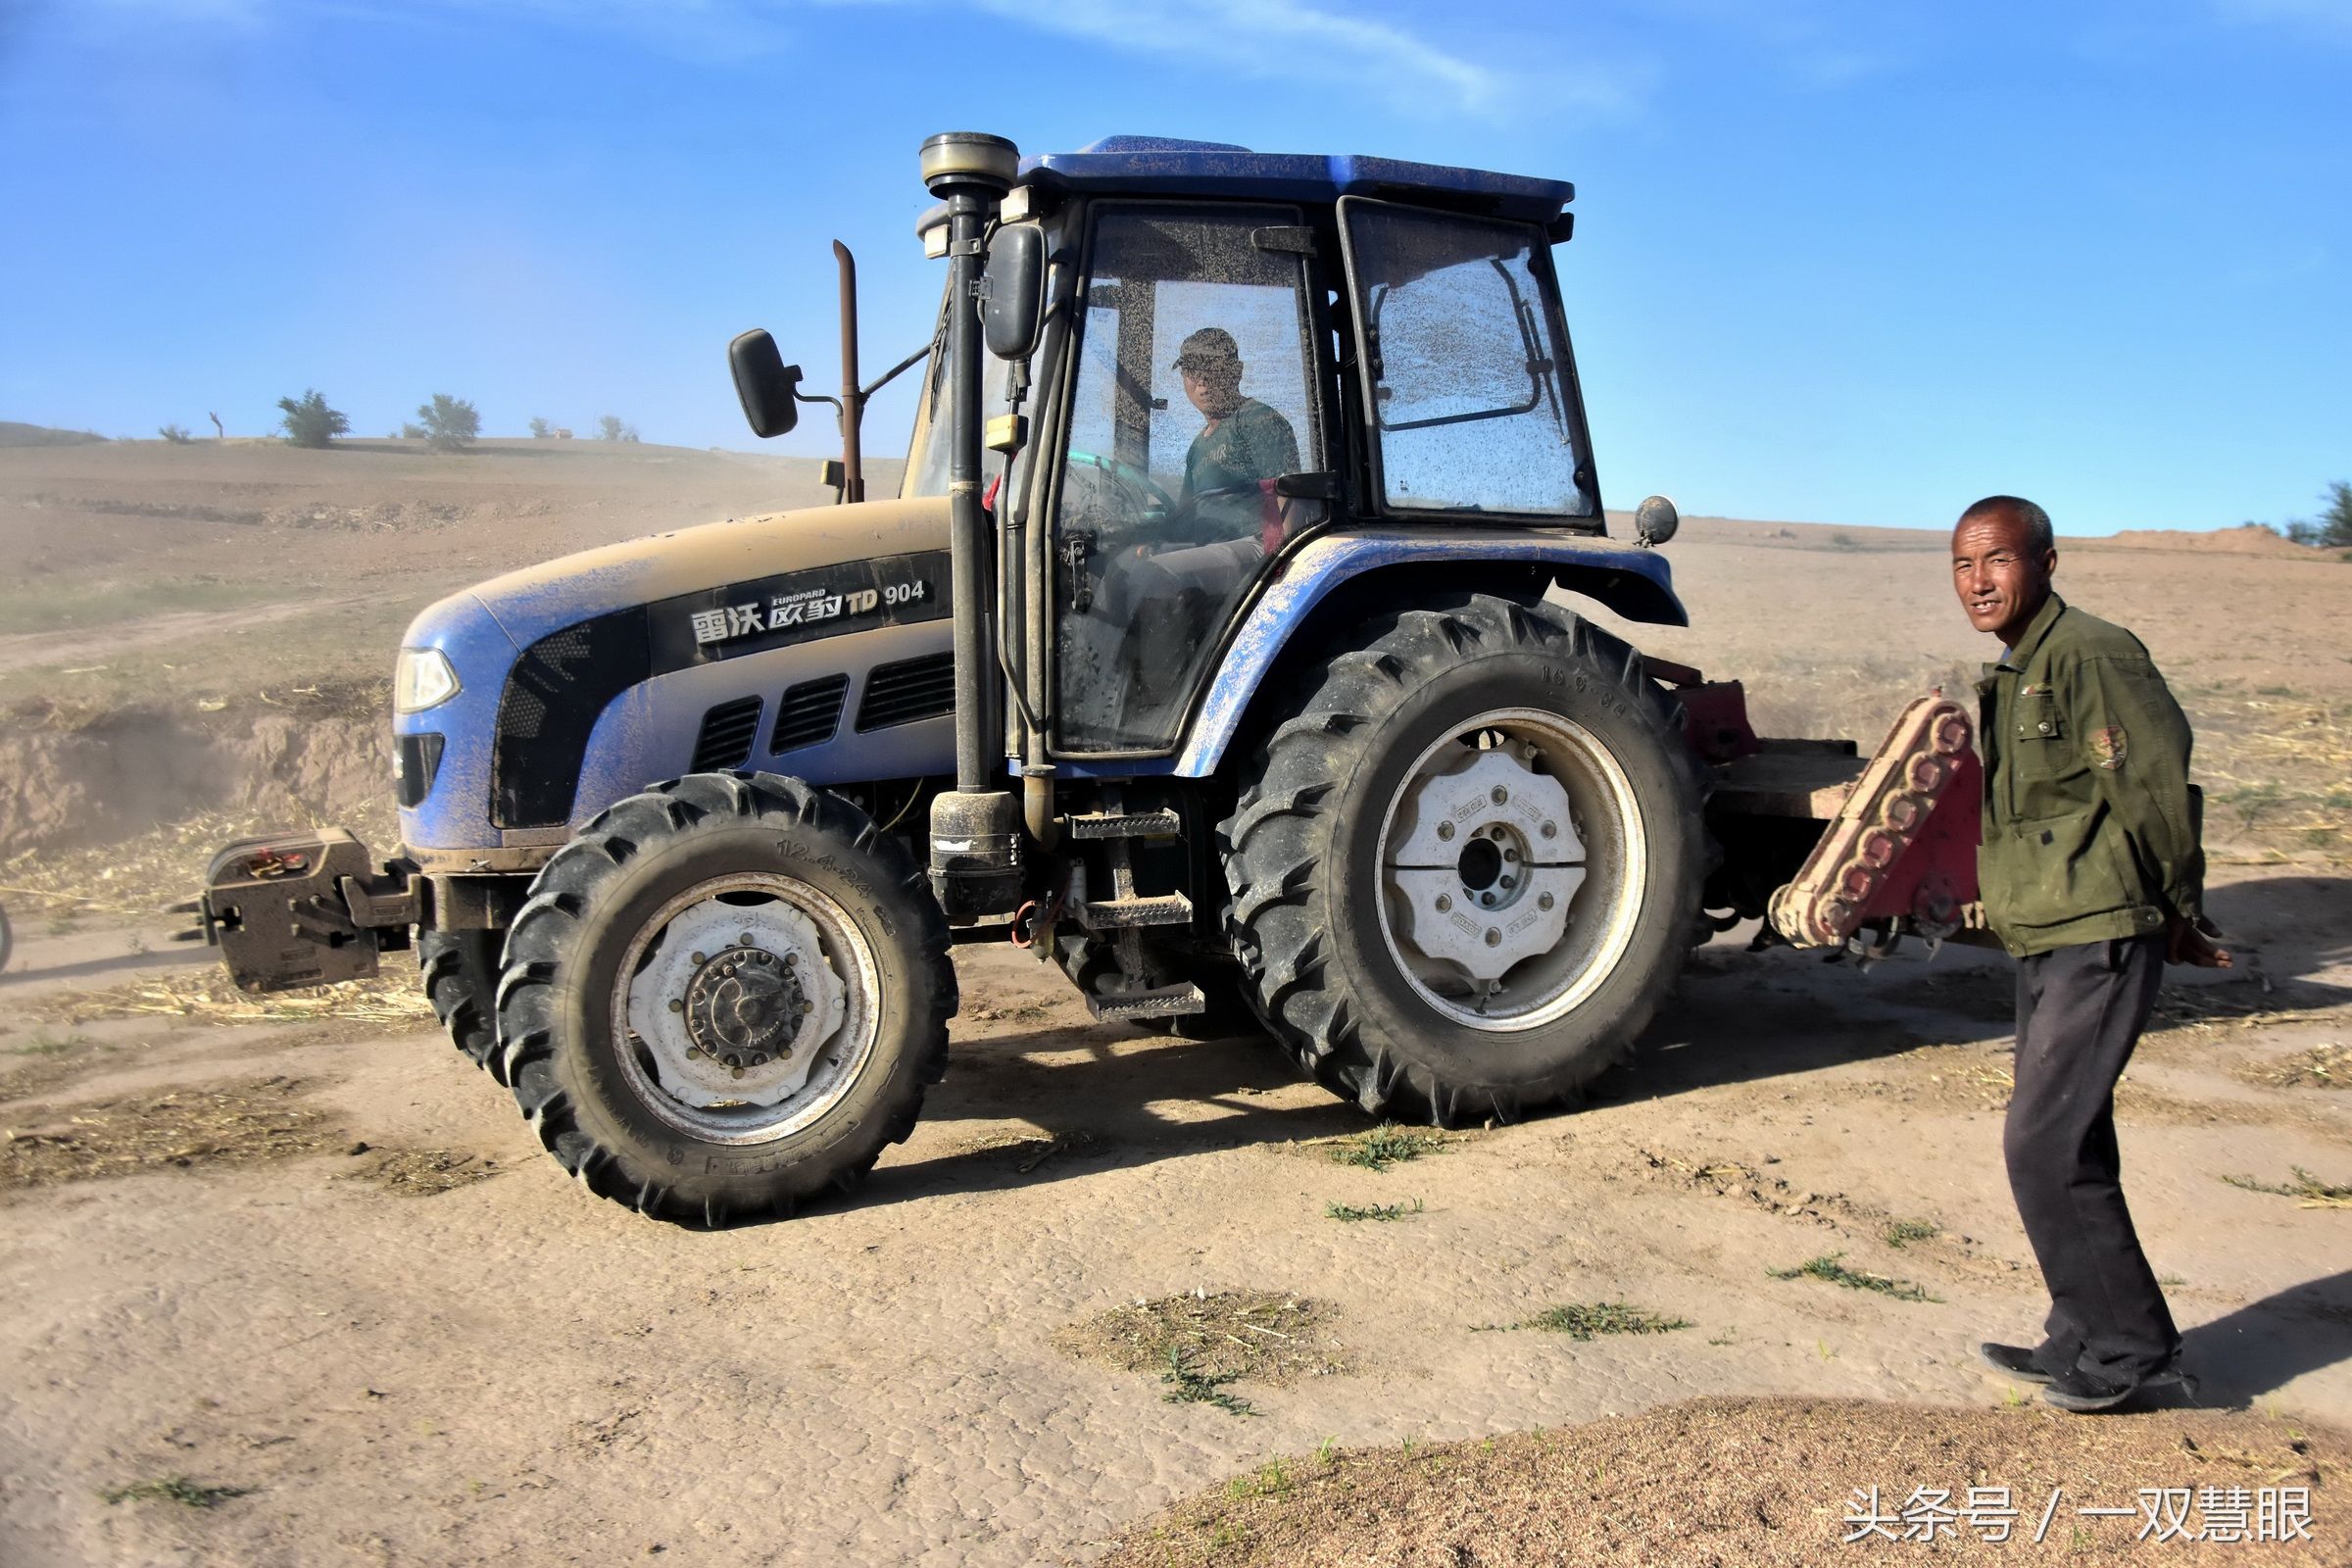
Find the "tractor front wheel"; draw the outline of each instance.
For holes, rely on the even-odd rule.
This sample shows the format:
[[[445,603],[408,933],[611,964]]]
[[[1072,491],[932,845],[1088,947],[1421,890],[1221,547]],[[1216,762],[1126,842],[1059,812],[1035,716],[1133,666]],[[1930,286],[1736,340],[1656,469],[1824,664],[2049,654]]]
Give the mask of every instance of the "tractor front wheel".
[[[956,989],[944,918],[909,852],[847,801],[795,780],[760,774],[696,774],[627,799],[599,814],[542,869],[508,937],[497,999],[499,1042],[514,1095],[549,1152],[596,1193],[653,1215],[717,1226],[733,1219],[787,1215],[810,1198],[854,1188],[885,1148],[912,1130],[926,1086],[943,1075]]]
[[[434,1011],[459,1052],[505,1083],[496,1046],[494,1000],[504,932],[489,930],[450,931],[419,929],[415,941],[421,985]]]
[[[1409,610],[1365,627],[1356,648],[1312,668],[1259,754],[1257,777],[1221,827],[1232,939],[1270,1026],[1309,1072],[1367,1110],[1454,1126],[1569,1101],[1627,1052],[1676,979],[1697,915],[1705,859],[1697,766],[1680,738],[1677,711],[1631,648],[1569,613],[1478,595],[1442,610]]]

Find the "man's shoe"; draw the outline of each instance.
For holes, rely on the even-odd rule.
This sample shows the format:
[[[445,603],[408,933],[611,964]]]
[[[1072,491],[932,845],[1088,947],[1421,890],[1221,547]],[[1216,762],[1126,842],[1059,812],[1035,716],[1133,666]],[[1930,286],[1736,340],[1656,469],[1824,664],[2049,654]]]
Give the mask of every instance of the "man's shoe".
[[[2024,1348],[1992,1342],[1984,1342],[1978,1348],[1979,1358],[1993,1371],[2028,1381],[2046,1384],[2052,1381],[2052,1375],[2035,1361],[2034,1351]]]
[[[2051,1379],[2043,1390],[2044,1401],[2074,1413],[2092,1413],[2116,1409],[2149,1389],[2181,1384],[2186,1380],[2174,1363],[2129,1382],[2117,1382],[2079,1367],[2061,1377]]]

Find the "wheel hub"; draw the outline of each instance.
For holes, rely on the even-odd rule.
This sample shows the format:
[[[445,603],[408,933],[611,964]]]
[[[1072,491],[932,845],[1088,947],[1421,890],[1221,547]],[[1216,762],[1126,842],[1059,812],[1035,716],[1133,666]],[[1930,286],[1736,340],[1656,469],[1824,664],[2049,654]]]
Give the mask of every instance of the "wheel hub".
[[[761,947],[734,947],[709,958],[695,971],[687,987],[682,1017],[691,1044],[732,1069],[766,1066],[771,1058],[787,1056],[810,1007],[806,990],[797,974],[798,953],[788,952],[781,957]]]
[[[628,986],[627,1026],[649,1054],[662,1091],[696,1107],[778,1104],[805,1087],[823,1049],[840,1029],[847,1010],[846,989],[824,953],[817,928],[805,914],[780,901],[739,906],[714,899],[689,908],[672,919]]]
[[[1586,853],[1573,818],[1569,795],[1558,780],[1534,768],[1535,747],[1509,741],[1487,750],[1459,744],[1427,762],[1400,796],[1386,866],[1402,940],[1430,959],[1445,962],[1492,990],[1516,963],[1553,949],[1565,935],[1571,903],[1585,876]]]

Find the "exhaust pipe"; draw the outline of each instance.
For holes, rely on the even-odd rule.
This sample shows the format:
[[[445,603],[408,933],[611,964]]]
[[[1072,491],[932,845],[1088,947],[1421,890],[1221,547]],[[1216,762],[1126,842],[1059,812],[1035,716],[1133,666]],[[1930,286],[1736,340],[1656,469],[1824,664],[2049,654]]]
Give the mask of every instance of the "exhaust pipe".
[[[984,268],[982,234],[1018,173],[1018,149],[1006,139],[972,131],[934,135],[921,144],[920,167],[926,186],[949,207],[950,304],[946,346],[950,396],[950,513],[956,710],[955,789],[933,799],[930,837],[930,875],[935,895],[952,923],[1013,911],[1022,899],[1021,806],[1009,792],[991,787],[1003,737],[989,733],[990,683],[1001,679],[993,640],[989,533],[981,499],[982,450],[979,293]]]

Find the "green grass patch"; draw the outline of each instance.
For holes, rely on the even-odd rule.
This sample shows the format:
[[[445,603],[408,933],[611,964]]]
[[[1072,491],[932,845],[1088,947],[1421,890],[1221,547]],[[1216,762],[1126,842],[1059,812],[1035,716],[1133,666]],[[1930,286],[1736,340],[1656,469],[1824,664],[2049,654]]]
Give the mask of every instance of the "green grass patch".
[[[45,1031],[34,1035],[30,1041],[9,1048],[9,1054],[24,1056],[51,1056],[71,1052],[85,1043],[79,1036],[70,1034],[62,1037],[54,1036]]]
[[[1211,1373],[1195,1368],[1183,1348],[1172,1346],[1167,1350],[1167,1368],[1161,1373],[1161,1382],[1168,1387],[1162,1401],[1173,1403],[1198,1402],[1210,1404],[1239,1416],[1252,1416],[1257,1413],[1248,1401],[1225,1391],[1225,1386],[1238,1380],[1238,1374],[1229,1372]]]
[[[1884,1238],[1888,1245],[1899,1250],[1913,1243],[1933,1240],[1939,1235],[1939,1227],[1932,1222],[1898,1219],[1889,1223],[1884,1233]]]
[[[286,596],[286,584],[261,583],[206,575],[167,576],[145,579],[103,580],[0,589],[0,634],[93,628],[146,620],[162,613],[238,609]]]
[[[1262,1465],[1255,1473],[1234,1477],[1226,1486],[1226,1496],[1236,1500],[1262,1497],[1283,1497],[1295,1491],[1297,1484],[1285,1459],[1278,1457]]]
[[[1330,1157],[1337,1163],[1384,1172],[1393,1164],[1409,1161],[1446,1148],[1447,1141],[1444,1133],[1403,1128],[1385,1122],[1372,1129],[1335,1141]]]
[[[1851,1268],[1842,1263],[1842,1253],[1823,1254],[1791,1269],[1767,1271],[1770,1277],[1781,1280],[1811,1278],[1827,1281],[1846,1288],[1886,1295],[1900,1300],[1934,1302],[1941,1300],[1917,1284]]]
[[[139,1500],[168,1500],[192,1508],[209,1509],[225,1500],[248,1494],[252,1489],[223,1486],[208,1486],[195,1482],[183,1475],[174,1474],[119,1488],[102,1490],[99,1494],[103,1501],[111,1505]]]
[[[2248,1191],[2296,1199],[2302,1207],[2352,1208],[2352,1185],[2327,1183],[2300,1167],[2291,1167],[2291,1181],[2285,1184],[2262,1183],[2247,1175],[2225,1175],[2221,1179],[2228,1184]]]
[[[1425,1205],[1421,1200],[1415,1198],[1408,1206],[1401,1201],[1383,1205],[1353,1205],[1335,1202],[1328,1203],[1325,1210],[1326,1217],[1346,1222],[1377,1221],[1382,1222],[1396,1221],[1424,1212]]]
[[[1566,1335],[1578,1341],[1589,1341],[1599,1335],[1644,1335],[1668,1333],[1695,1326],[1690,1320],[1665,1316],[1616,1300],[1593,1303],[1565,1303],[1545,1308],[1512,1327]]]

